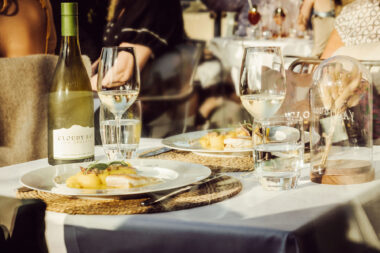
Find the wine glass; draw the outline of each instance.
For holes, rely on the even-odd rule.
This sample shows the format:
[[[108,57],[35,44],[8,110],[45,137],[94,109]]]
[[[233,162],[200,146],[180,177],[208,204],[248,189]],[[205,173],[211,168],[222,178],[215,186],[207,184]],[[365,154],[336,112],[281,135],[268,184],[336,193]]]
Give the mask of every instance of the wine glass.
[[[245,48],[242,62],[240,78],[239,95],[245,109],[253,116],[252,131],[252,142],[254,147],[261,143],[265,137],[259,134],[261,129],[260,122],[274,115],[280,108],[285,98],[286,89],[285,74],[283,59],[280,47],[250,47]],[[251,175],[256,175],[256,169],[254,172],[250,172],[242,177],[247,177]],[[256,154],[254,154],[254,160],[256,160]]]
[[[101,103],[115,116],[117,149],[118,149],[117,155],[118,159],[123,159],[120,149],[120,137],[121,133],[120,126],[121,117],[134,102],[139,94],[140,88],[140,75],[136,59],[135,52],[133,47],[116,47],[103,47],[100,58],[98,69],[97,90]]]
[[[286,81],[283,59],[280,47],[250,47],[245,48],[242,63],[240,78],[240,87],[239,91],[242,104],[245,108],[253,117],[255,122],[259,121],[262,119],[273,116],[281,106],[284,100],[286,91]]]

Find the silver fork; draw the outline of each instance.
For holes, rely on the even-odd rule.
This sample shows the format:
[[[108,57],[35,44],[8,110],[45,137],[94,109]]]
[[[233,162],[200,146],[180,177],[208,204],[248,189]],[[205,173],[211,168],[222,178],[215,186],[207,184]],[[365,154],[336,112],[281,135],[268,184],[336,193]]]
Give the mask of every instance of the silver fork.
[[[185,192],[191,189],[196,186],[207,183],[223,176],[225,176],[222,174],[216,174],[197,182],[188,185],[174,190],[164,195],[161,195],[153,196],[146,200],[140,203],[141,206],[149,206],[154,205],[163,201],[169,198],[176,196],[181,193]]]

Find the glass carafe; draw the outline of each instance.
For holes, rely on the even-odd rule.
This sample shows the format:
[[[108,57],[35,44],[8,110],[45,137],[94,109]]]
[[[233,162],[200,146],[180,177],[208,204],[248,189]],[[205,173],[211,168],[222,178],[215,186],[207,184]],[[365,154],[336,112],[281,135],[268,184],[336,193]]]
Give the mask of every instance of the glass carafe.
[[[372,164],[372,82],[371,75],[367,68],[353,58],[344,56],[335,56],[322,62],[315,71],[313,77],[313,85],[310,92],[311,122],[310,132],[311,144],[311,181],[324,184],[351,184],[367,182],[374,179],[374,170]]]

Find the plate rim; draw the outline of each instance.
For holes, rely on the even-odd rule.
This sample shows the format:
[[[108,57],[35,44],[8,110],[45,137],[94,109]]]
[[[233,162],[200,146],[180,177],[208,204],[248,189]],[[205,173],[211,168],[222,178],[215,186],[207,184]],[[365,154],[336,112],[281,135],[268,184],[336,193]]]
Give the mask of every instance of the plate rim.
[[[54,168],[56,166],[50,165],[44,166],[28,171],[24,173],[20,176],[19,181],[21,185],[30,189],[44,192],[54,194],[58,194],[66,196],[85,197],[94,197],[103,198],[121,196],[127,197],[160,192],[174,189],[182,187],[195,183],[204,179],[210,176],[212,172],[210,168],[206,166],[201,164],[179,161],[175,160],[153,159],[127,159],[123,161],[125,161],[133,163],[137,161],[144,161],[144,163],[148,163],[152,164],[156,163],[172,163],[173,167],[176,164],[180,165],[195,166],[202,170],[200,175],[194,177],[188,182],[183,183],[179,185],[169,186],[165,188],[159,189],[150,189],[143,190],[145,187],[141,187],[142,190],[137,192],[129,192],[127,191],[123,193],[92,193],[88,194],[86,193],[58,192],[52,192],[53,187],[49,190],[36,187],[25,183],[24,180],[25,177],[36,172]],[[177,168],[180,166],[176,166],[176,168],[168,168],[163,164],[162,167],[178,173]],[[80,191],[82,189],[77,189],[73,188],[74,192],[76,190]],[[78,163],[78,167],[79,166],[85,163]],[[93,162],[88,162],[88,164],[95,162],[96,161],[91,161]],[[65,164],[68,165],[75,165],[75,163],[71,164]],[[106,161],[104,160],[100,160],[97,162]],[[177,180],[179,178],[176,178],[171,181]],[[114,189],[117,190],[124,190],[122,189]],[[53,181],[54,177],[51,178]],[[96,189],[93,190],[96,191]]]
[[[167,141],[171,139],[171,138],[175,138],[180,136],[183,135],[193,134],[205,132],[206,133],[211,132],[217,130],[231,130],[235,128],[217,128],[215,129],[207,129],[203,130],[184,133],[179,134],[170,136],[165,138],[161,140],[161,144],[166,147],[177,150],[184,151],[194,152],[203,153],[217,153],[221,155],[231,153],[239,153],[250,152],[254,151],[254,148],[231,149],[225,150],[220,150],[200,149],[181,147],[176,146],[178,145],[173,145],[167,144]],[[310,137],[310,133],[308,131],[304,131],[304,138],[306,138],[306,132]],[[305,143],[310,142],[310,139],[306,142],[306,140],[303,142]]]

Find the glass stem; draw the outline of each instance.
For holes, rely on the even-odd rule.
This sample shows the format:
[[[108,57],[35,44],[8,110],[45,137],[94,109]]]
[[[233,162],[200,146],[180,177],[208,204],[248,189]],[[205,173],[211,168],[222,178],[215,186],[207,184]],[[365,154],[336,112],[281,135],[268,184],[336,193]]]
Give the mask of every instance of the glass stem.
[[[123,157],[121,151],[120,145],[121,143],[120,144],[121,137],[120,139],[121,135],[121,116],[115,115],[116,127],[116,139],[117,143],[118,159]]]

